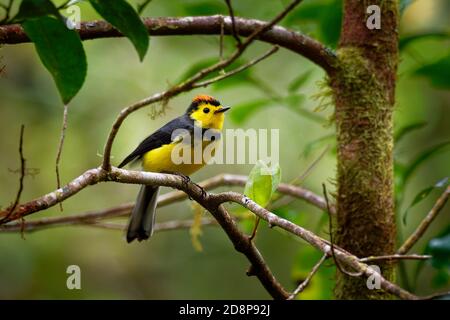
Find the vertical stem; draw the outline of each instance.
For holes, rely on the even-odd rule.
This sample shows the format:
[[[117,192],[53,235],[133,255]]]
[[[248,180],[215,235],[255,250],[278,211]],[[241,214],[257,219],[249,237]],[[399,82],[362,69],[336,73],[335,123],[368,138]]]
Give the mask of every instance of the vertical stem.
[[[337,219],[336,244],[360,257],[394,254],[395,250],[396,230],[393,190],[393,120],[396,74],[398,59],[398,3],[394,0],[383,0],[371,1],[369,5],[377,5],[381,10],[381,29],[368,29],[366,22],[370,15],[366,13],[368,2],[357,0],[346,0],[344,4],[344,13],[341,37],[338,52],[338,64],[336,73],[331,76],[330,83],[333,89],[336,107],[336,123],[338,147],[337,200]],[[335,294],[338,299],[369,299],[390,298],[380,290],[368,290],[365,280],[338,273]],[[378,264],[385,278],[390,281],[394,278],[393,266],[389,261]]]
[[[62,126],[60,134],[60,139],[58,145],[57,154],[56,156],[55,167],[57,182],[57,188],[59,189],[61,186],[61,182],[59,168],[60,161],[63,147],[64,143],[65,135],[67,127],[68,109],[68,105],[64,105],[63,117]],[[61,202],[60,204],[59,202],[60,210],[63,211],[63,207]]]

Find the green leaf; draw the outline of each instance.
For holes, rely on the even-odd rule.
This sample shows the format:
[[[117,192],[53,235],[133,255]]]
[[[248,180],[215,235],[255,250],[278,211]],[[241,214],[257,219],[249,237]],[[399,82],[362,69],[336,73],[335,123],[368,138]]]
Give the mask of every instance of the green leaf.
[[[253,168],[250,173],[244,190],[244,194],[258,204],[263,207],[267,206],[273,194],[276,190],[281,179],[281,170],[278,164],[275,165],[271,168],[266,165],[262,160],[258,160],[258,161]]]
[[[421,39],[431,38],[446,39],[450,38],[450,34],[448,32],[440,31],[430,31],[432,32],[427,32],[405,36],[399,39],[399,50],[401,51],[405,49],[409,44],[417,40],[423,40]]]
[[[320,27],[322,39],[326,44],[336,48],[340,37],[341,27],[342,22],[343,4],[343,0],[333,0],[329,5],[325,6],[320,19]]]
[[[307,20],[314,20],[312,21],[319,19],[320,16],[322,12],[324,6],[325,5],[317,2],[313,2],[315,3],[306,3],[303,5],[292,11],[286,18],[286,22],[288,25],[292,25],[296,23],[300,23]]]
[[[20,20],[30,18],[35,18],[44,16],[49,15],[54,15],[55,17],[59,17],[59,13],[57,9],[53,3],[49,0],[23,0],[20,5],[18,13],[15,19]]]
[[[413,123],[402,128],[396,133],[394,138],[395,142],[395,144],[397,144],[406,136],[410,133],[414,131],[422,128],[427,125],[427,122],[416,122],[418,123]]]
[[[261,99],[253,101],[244,103],[236,105],[230,110],[230,119],[237,124],[241,124],[247,120],[253,113],[271,105],[272,101],[269,99]]]
[[[406,224],[407,216],[410,209],[414,206],[419,203],[427,197],[433,190],[445,188],[449,185],[449,177],[445,177],[433,185],[426,188],[420,191],[415,197],[405,212],[403,216],[403,223]]]
[[[295,92],[304,84],[305,84],[311,75],[312,74],[312,70],[309,70],[299,75],[299,76],[292,80],[288,86],[288,90],[290,93],[294,93]]]
[[[291,26],[303,24],[306,22],[311,22],[316,23],[320,32],[320,40],[324,41],[328,45],[336,47],[340,34],[342,19],[342,0],[330,0],[326,1],[309,3],[300,6],[289,15],[286,20],[286,25]]]
[[[431,264],[434,268],[439,269],[445,269],[450,270],[450,233],[438,238],[434,238],[430,240],[427,246],[428,252],[432,255]]]
[[[25,20],[22,25],[27,36],[34,42],[37,52],[41,60],[44,65],[52,75],[62,99],[62,101],[66,104],[75,96],[82,86],[86,77],[87,65],[85,53],[80,39],[77,33],[73,30],[68,29],[64,23],[60,19],[43,15],[42,17]]]
[[[414,72],[414,74],[428,78],[433,86],[444,89],[450,89],[450,77],[448,76],[450,73],[450,55],[447,55],[439,60],[421,67]]]
[[[94,8],[104,19],[110,23],[130,40],[138,53],[141,61],[143,60],[147,51],[149,44],[149,37],[145,26],[137,13],[130,4],[123,0],[89,0],[91,4]]]
[[[432,283],[433,287],[437,288],[442,287],[449,284],[450,282],[450,274],[449,270],[439,269],[432,279]]]
[[[450,141],[446,141],[446,142],[441,143],[430,148],[421,153],[405,168],[404,173],[402,178],[405,183],[412,175],[419,166],[423,163],[429,159],[434,155],[445,149],[446,147],[450,145]]]

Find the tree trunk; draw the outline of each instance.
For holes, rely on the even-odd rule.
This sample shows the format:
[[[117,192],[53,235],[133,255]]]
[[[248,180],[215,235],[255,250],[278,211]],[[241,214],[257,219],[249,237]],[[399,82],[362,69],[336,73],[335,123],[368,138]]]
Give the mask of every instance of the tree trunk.
[[[398,59],[398,2],[393,0],[380,0],[368,2],[359,0],[345,0],[342,31],[338,52],[338,64],[335,72],[329,80],[334,93],[338,151],[337,186],[337,213],[336,244],[360,257],[393,254],[395,249],[396,229],[393,193],[393,121],[392,116],[394,107],[396,74]],[[335,293],[337,299],[385,299],[390,297],[380,290],[369,290],[363,277],[351,277],[338,272]],[[381,29],[370,30],[365,24],[371,14],[366,13],[367,5],[377,4],[381,10]],[[388,263],[378,263],[383,275],[389,280],[393,280],[394,275],[393,266]]]

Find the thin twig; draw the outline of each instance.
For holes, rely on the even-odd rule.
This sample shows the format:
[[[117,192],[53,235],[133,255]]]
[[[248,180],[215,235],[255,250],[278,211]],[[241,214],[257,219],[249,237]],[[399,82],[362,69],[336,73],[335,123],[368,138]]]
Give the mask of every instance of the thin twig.
[[[19,187],[14,201],[12,205],[7,210],[5,217],[0,220],[0,224],[9,219],[13,214],[15,210],[19,204],[21,195],[23,191],[24,185],[24,179],[26,171],[26,159],[24,158],[23,151],[23,147],[24,125],[21,125],[20,134],[19,146],[20,164],[20,168]]]
[[[220,16],[220,29],[219,46],[219,60],[222,61],[223,61],[224,45],[224,20],[223,16]]]
[[[446,291],[448,292],[441,292],[432,294],[425,296],[420,297],[420,300],[431,300],[439,298],[446,296],[450,296],[450,291]],[[444,300],[448,300],[448,297],[447,299]]]
[[[139,15],[141,15],[145,9],[152,0],[144,0],[142,3],[138,4],[137,5],[137,11]]]
[[[362,273],[361,271],[357,272],[350,272],[346,270],[344,270],[337,259],[336,258],[334,247],[332,222],[333,218],[332,215],[328,214],[329,220],[329,228],[330,244],[331,254],[333,258],[333,260],[338,270],[342,273],[349,276],[354,277],[359,277],[363,274]],[[325,183],[322,184],[324,198],[326,202],[327,207],[327,211],[330,212],[330,207],[329,203],[328,194]]]
[[[58,146],[55,164],[55,168],[57,181],[57,188],[59,189],[61,186],[60,174],[59,169],[59,165],[62,151],[64,143],[67,126],[68,110],[68,106],[66,103],[64,106],[63,117],[62,126],[60,134],[60,138]],[[63,211],[63,207],[61,202],[59,205],[60,207],[60,211]]]
[[[256,216],[255,218],[255,222],[254,227],[250,236],[249,235],[249,240],[251,241],[255,238],[257,231],[260,221],[260,217]]]
[[[432,208],[427,215],[422,221],[417,228],[409,237],[397,251],[397,254],[402,255],[408,252],[414,245],[423,235],[445,205],[449,197],[450,193],[450,185],[446,189],[438,199]]]
[[[395,255],[390,255],[378,256],[368,257],[359,259],[359,261],[364,262],[368,262],[386,260],[426,260],[432,258],[432,256],[430,255],[421,255],[413,254],[407,255],[393,254]]]
[[[294,290],[287,300],[291,300],[295,299],[298,295],[299,294],[305,290],[305,289],[309,284],[312,278],[317,272],[320,267],[323,263],[328,257],[329,256],[325,253],[312,269],[304,281],[302,281],[298,287]]]
[[[59,6],[56,8],[59,10],[63,9],[73,0],[67,0]]]
[[[225,0],[226,4],[228,8],[229,14],[231,18],[232,30],[232,34],[236,41],[238,47],[242,45],[241,39],[240,39],[236,30],[236,26],[235,19],[234,11],[231,2],[231,0]]]
[[[261,61],[267,58],[279,50],[279,47],[275,46],[269,50],[261,56],[254,59],[245,64],[226,73],[205,81],[196,83],[192,87],[194,88],[205,87],[213,83],[224,79],[232,76],[242,71],[251,67]]]
[[[122,224],[110,222],[101,221],[93,219],[80,218],[78,215],[70,215],[63,217],[54,217],[39,219],[40,220],[29,221],[22,223],[17,222],[0,226],[0,231],[5,232],[15,232],[19,231],[23,233],[26,232],[28,233],[43,230],[49,228],[65,226],[88,226],[105,229],[114,230],[126,230],[126,224]],[[193,220],[173,220],[175,221],[160,222],[155,224],[154,231],[166,231],[190,228],[193,224]],[[210,218],[205,218],[201,220],[202,226],[210,226],[217,225],[217,221]]]
[[[316,235],[312,232],[301,227],[287,220],[280,217],[260,206],[244,195],[234,192],[222,192],[224,193],[214,195],[209,194],[209,198],[215,198],[219,203],[232,201],[240,205],[254,213],[273,226],[279,227],[287,231],[292,234],[296,235],[306,241],[317,249],[329,255],[331,254],[330,242]],[[335,257],[344,265],[358,271],[363,275],[367,277],[377,277],[383,290],[396,296],[402,299],[413,300],[420,298],[393,283],[385,279],[381,273],[366,264],[360,262],[357,257],[334,244]]]
[[[99,168],[89,170],[66,185],[62,188],[41,197],[33,201],[21,205],[16,216],[21,217],[32,212],[44,210],[74,195],[81,190],[87,187],[101,182],[112,181],[120,183],[154,185],[164,186],[179,189],[186,193],[212,214],[227,234],[238,252],[242,252],[252,264],[252,274],[256,275],[268,292],[275,298],[287,298],[289,295],[276,280],[252,241],[248,241],[248,237],[238,229],[235,221],[224,208],[223,203],[234,202],[249,210],[272,225],[279,227],[303,239],[322,252],[331,255],[331,249],[328,241],[301,227],[266,210],[244,195],[232,191],[215,194],[203,191],[196,185],[190,182],[186,183],[181,177],[174,175],[149,172],[122,170],[124,169],[114,168],[108,173]],[[361,273],[367,277],[376,276],[379,280],[382,289],[397,296],[402,299],[415,299],[419,298],[384,278],[378,271],[363,263],[355,256],[334,244],[335,257],[340,263]]]

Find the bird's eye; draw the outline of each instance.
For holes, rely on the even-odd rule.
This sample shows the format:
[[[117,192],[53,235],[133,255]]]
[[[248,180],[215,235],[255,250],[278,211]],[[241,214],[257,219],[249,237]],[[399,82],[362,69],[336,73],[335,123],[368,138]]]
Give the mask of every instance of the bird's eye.
[[[205,114],[209,113],[210,111],[210,109],[208,108],[204,108],[203,111]]]

